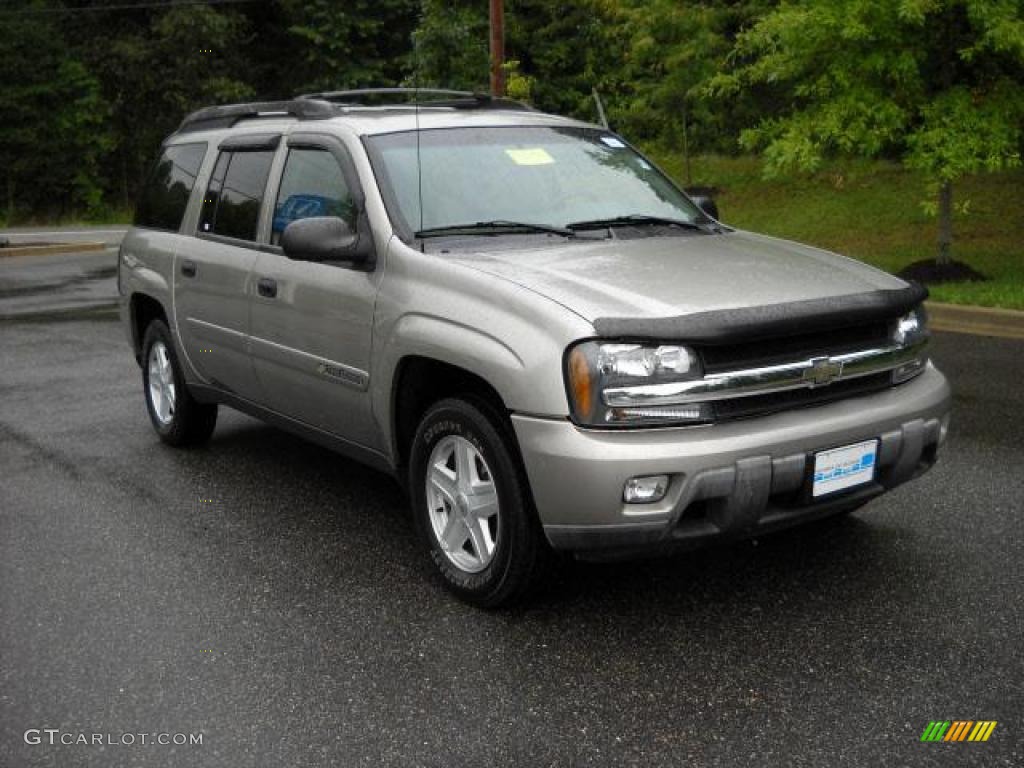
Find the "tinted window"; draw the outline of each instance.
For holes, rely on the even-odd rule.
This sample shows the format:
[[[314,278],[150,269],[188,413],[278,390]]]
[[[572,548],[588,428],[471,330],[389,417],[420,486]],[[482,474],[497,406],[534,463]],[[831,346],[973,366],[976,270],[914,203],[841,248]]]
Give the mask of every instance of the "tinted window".
[[[207,148],[206,142],[166,147],[144,186],[136,208],[135,225],[140,226],[175,231],[179,230],[184,213]]]
[[[255,240],[260,209],[273,156],[273,151],[238,151],[221,153],[205,197],[200,224],[200,231],[246,240]]]
[[[287,225],[298,219],[323,216],[334,216],[342,218],[354,227],[354,211],[349,190],[337,161],[329,151],[303,148],[289,150],[274,211],[271,240],[275,244],[279,242],[281,234]]]

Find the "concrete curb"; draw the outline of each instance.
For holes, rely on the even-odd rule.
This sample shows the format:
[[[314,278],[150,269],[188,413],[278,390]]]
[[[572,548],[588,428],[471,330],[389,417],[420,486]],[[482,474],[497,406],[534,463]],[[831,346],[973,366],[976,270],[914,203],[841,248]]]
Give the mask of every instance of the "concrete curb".
[[[76,306],[66,306],[53,309],[40,310],[34,309],[20,312],[6,313],[0,312],[0,324],[80,321],[101,320],[115,320],[119,318],[119,303],[117,299],[94,302]]]
[[[0,258],[33,255],[51,255],[105,250],[108,246],[105,242],[91,241],[43,243],[36,244],[30,243],[13,244],[6,247],[0,248]]]
[[[925,303],[929,316],[930,326],[933,330],[1014,339],[1024,339],[1024,311],[1002,309],[940,303],[929,301]]]

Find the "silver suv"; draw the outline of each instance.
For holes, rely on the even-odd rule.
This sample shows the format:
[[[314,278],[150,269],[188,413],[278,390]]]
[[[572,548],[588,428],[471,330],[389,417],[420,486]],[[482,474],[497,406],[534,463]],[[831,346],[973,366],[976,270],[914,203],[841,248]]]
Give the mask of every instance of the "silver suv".
[[[193,114],[166,140],[118,259],[123,320],[141,370],[152,425],[165,442],[181,447],[210,439],[220,404],[229,405],[394,475],[407,489],[416,525],[445,583],[463,598],[488,607],[518,598],[536,581],[553,549],[601,559],[698,545],[721,537],[748,536],[850,510],[929,469],[946,434],[951,389],[929,360],[923,289],[853,260],[802,245],[726,227],[617,134],[598,126],[541,113],[514,102],[452,92],[398,94],[399,103],[369,104],[367,92],[333,92],[282,102],[211,107]]]

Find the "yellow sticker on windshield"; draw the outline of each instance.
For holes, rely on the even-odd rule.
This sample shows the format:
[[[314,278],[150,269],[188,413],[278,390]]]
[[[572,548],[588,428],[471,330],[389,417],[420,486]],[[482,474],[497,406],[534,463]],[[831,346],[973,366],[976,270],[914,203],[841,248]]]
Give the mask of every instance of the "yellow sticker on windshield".
[[[551,164],[555,162],[553,157],[543,148],[531,148],[529,149],[505,149],[506,154],[518,165],[529,166]]]

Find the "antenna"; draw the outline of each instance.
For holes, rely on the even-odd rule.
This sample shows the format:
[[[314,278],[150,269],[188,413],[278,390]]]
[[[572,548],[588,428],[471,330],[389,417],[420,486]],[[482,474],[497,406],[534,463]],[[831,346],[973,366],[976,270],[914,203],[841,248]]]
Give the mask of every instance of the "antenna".
[[[415,93],[414,97],[415,109],[416,158],[419,211],[419,227],[417,231],[422,231],[424,227],[424,219],[422,173],[420,131],[420,62],[417,50],[415,69]],[[425,252],[424,242],[421,238],[420,243],[421,252]]]
[[[601,125],[607,130],[610,128],[601,98],[595,86],[592,90],[592,93],[596,106],[598,112]]]

